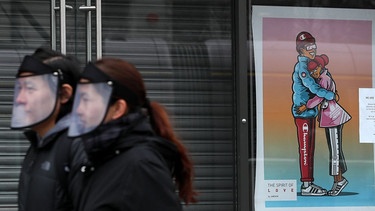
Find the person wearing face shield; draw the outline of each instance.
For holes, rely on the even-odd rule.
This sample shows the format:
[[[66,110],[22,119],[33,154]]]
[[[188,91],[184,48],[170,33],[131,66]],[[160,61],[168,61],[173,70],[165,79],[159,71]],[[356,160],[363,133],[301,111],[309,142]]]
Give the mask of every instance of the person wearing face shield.
[[[307,67],[309,61],[313,60],[315,58],[317,51],[317,46],[314,37],[309,32],[303,31],[296,36],[296,50],[298,53],[297,59],[292,76],[293,83],[292,84],[292,106],[291,110],[297,130],[297,134],[299,153],[300,182],[302,182],[301,189],[301,196],[321,196],[327,194],[327,190],[313,183],[314,181],[314,162],[315,138],[316,118],[318,114],[318,110],[316,106],[299,113],[299,107],[306,104],[311,97],[315,95],[328,100],[332,100],[336,97],[334,92],[325,89],[320,86],[310,74]]]
[[[79,199],[81,183],[80,177],[77,173],[86,156],[81,142],[67,137],[67,132],[70,121],[70,114],[73,104],[73,98],[80,72],[79,62],[73,58],[48,49],[39,48],[31,55],[25,56],[16,75],[11,124],[11,129],[23,129],[26,137],[30,142],[30,146],[26,154],[22,165],[19,182],[18,201],[19,211],[38,211],[42,210],[55,211],[67,211],[74,210]]]
[[[182,200],[186,204],[196,202],[196,193],[193,187],[193,165],[187,150],[174,132],[167,113],[164,107],[155,101],[150,102],[147,97],[144,83],[141,75],[133,65],[123,60],[115,58],[103,58],[93,63],[87,64],[81,76],[74,101],[72,123],[69,128],[68,135],[72,137],[81,137],[89,162],[82,167],[85,177],[85,184],[78,210],[83,211],[101,210],[146,211],[152,210],[159,211],[173,211],[182,210]]]

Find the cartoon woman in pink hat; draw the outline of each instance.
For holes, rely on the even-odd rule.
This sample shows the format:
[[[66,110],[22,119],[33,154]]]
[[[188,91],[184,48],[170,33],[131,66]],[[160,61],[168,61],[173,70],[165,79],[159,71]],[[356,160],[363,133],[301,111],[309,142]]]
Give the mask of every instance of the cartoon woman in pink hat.
[[[339,105],[335,99],[331,100],[327,100],[317,96],[315,96],[308,100],[306,105],[299,106],[298,112],[302,112],[308,109],[320,106],[319,118],[318,119],[320,128],[325,128],[325,130],[330,156],[330,175],[334,177],[334,182],[332,188],[327,193],[329,196],[338,196],[347,185],[349,181],[341,175],[346,172],[347,168],[342,147],[342,135],[343,125],[351,119],[351,116]],[[328,56],[324,54],[316,57],[308,63],[308,70],[310,74],[317,82],[321,87],[333,92],[336,92],[336,86],[334,81],[325,66],[328,64],[329,60]]]

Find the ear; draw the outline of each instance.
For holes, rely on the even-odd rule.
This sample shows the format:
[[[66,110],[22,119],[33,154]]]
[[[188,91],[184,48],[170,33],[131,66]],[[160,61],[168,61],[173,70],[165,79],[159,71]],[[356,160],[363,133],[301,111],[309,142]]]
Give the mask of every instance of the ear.
[[[304,49],[303,48],[299,48],[299,52],[298,50],[299,55],[303,55],[304,52],[303,51]]]
[[[127,104],[125,100],[121,99],[120,99],[116,101],[114,105],[112,105],[110,109],[111,109],[111,118],[112,120],[117,119],[126,114],[127,110]]]
[[[69,85],[67,84],[63,84],[60,90],[59,97],[62,104],[63,104],[69,101],[69,100],[72,96],[73,92],[73,88]]]

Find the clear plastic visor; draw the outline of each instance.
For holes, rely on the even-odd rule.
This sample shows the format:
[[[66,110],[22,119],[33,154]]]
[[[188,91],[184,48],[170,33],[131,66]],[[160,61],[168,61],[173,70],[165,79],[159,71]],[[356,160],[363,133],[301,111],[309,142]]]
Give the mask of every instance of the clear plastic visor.
[[[24,77],[20,77],[16,79],[15,83],[13,104],[11,124],[11,128],[17,129],[18,128],[23,128],[30,127],[44,121],[50,117],[54,111],[57,101],[58,79],[57,77],[51,74],[45,74],[41,75],[35,75]]]
[[[86,134],[96,129],[104,120],[108,107],[112,92],[112,86],[108,85],[109,84],[102,82],[104,83],[85,83],[77,85],[77,90],[75,95],[72,116],[72,122],[69,128],[68,136],[72,137],[76,137],[81,135]]]

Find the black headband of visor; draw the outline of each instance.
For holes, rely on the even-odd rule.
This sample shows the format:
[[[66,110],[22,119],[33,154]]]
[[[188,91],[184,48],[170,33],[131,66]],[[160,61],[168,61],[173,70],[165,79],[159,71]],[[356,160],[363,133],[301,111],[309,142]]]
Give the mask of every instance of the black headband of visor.
[[[107,83],[111,82],[113,87],[112,97],[117,97],[125,100],[131,104],[132,105],[139,106],[140,104],[137,95],[131,90],[128,87],[120,85],[117,81],[113,79],[102,71],[96,66],[91,62],[89,62],[86,66],[81,76],[81,78],[86,79],[90,81],[89,83],[98,83],[103,82]]]
[[[16,77],[20,77],[20,74],[24,72],[30,72],[34,74],[35,75],[50,74],[58,71],[50,66],[45,64],[37,59],[36,59],[31,56],[27,55],[28,56],[25,56],[18,70]]]

